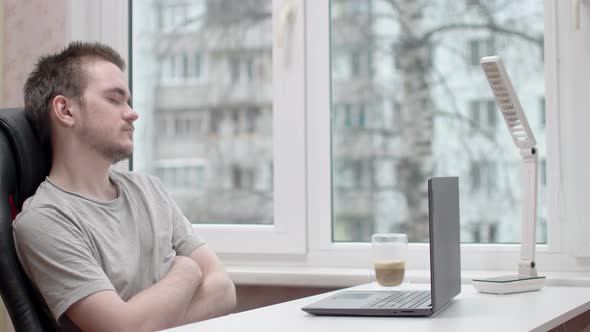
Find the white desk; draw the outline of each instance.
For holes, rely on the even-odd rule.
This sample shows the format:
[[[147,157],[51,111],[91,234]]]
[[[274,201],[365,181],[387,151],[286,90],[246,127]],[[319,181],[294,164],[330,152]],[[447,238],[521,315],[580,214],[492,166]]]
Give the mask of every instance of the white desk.
[[[461,294],[435,316],[426,318],[339,317],[313,316],[301,311],[299,308],[327,296],[323,294],[231,315],[167,330],[176,332],[193,331],[273,331],[300,331],[304,332],[325,331],[352,332],[387,331],[547,331],[590,309],[590,287],[546,287],[540,291],[527,293],[504,295],[481,294],[476,292],[471,285],[463,285]],[[373,289],[377,287],[374,283],[355,287],[353,289]],[[428,286],[414,284],[411,288],[423,288]]]

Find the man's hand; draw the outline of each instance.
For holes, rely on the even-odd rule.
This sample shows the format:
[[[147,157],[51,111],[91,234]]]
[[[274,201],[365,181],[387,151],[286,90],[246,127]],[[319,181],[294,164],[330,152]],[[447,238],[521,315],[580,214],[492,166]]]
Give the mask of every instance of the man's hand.
[[[200,266],[203,274],[202,283],[198,288],[195,293],[185,319],[184,323],[190,323],[229,314],[235,309],[236,303],[236,298],[235,287],[225,270],[221,262],[215,253],[205,244],[194,250],[189,257]]]

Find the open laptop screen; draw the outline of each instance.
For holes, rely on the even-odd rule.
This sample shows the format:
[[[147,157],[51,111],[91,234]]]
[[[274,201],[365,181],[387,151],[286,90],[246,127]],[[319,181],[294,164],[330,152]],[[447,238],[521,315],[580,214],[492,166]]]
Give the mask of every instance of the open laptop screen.
[[[461,286],[460,271],[460,237],[459,194],[457,177],[437,177],[429,179],[428,183],[429,189],[430,249],[430,262],[432,307],[435,312],[450,302],[450,300],[460,293]]]

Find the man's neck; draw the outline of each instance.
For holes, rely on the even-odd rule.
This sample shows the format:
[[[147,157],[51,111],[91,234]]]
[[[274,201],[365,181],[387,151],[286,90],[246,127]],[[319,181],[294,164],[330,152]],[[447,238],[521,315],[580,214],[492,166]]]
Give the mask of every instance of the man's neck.
[[[106,201],[115,199],[117,196],[117,191],[116,186],[109,180],[109,170],[112,163],[97,155],[93,155],[77,156],[73,158],[65,158],[57,153],[54,157],[51,170],[49,176],[50,181],[62,189],[89,198]]]

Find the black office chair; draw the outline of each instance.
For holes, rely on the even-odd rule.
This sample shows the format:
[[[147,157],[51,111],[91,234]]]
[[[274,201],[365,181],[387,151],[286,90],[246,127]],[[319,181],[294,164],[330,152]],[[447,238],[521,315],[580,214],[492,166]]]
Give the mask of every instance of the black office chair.
[[[12,229],[13,215],[20,210],[24,201],[33,194],[49,172],[51,162],[48,150],[43,148],[35,135],[32,127],[25,117],[23,109],[1,109],[0,114],[0,293],[16,331],[57,331],[57,324],[28,279],[21,267],[15,251]]]

